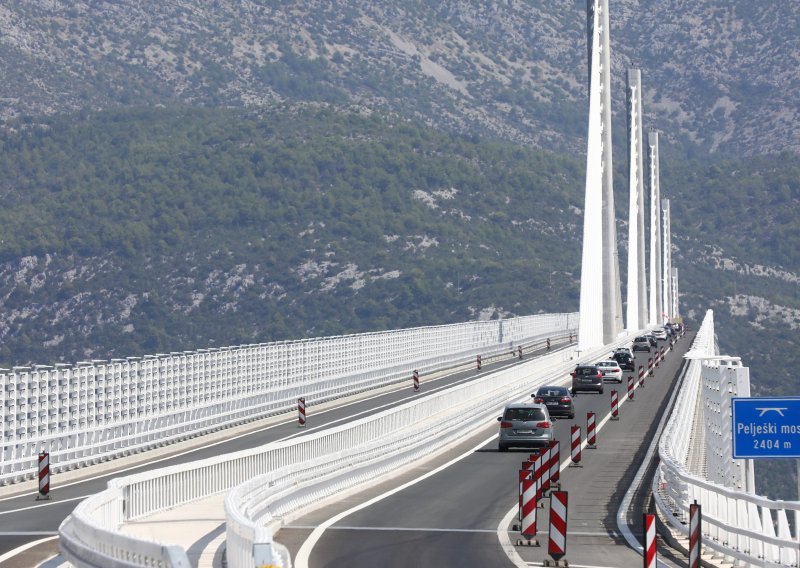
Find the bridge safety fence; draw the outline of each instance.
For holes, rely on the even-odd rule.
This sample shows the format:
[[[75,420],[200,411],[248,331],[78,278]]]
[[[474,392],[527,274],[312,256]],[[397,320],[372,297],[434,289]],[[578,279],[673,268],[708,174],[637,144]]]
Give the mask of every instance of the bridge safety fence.
[[[61,538],[70,540],[63,548],[69,560],[84,561],[83,550],[90,556],[96,539],[103,539],[109,564],[134,556],[152,564],[176,565],[164,555],[174,551],[151,540],[141,548],[129,535],[119,539],[121,522],[143,518],[161,511],[226,491],[226,562],[231,567],[256,565],[256,561],[277,566],[290,566],[285,549],[273,541],[270,521],[288,514],[325,497],[399,468],[465,436],[472,429],[483,424],[507,402],[534,389],[555,374],[568,378],[567,373],[575,363],[571,349],[553,352],[515,366],[333,428],[256,448],[183,465],[165,468],[113,480],[106,495],[91,496],[61,525]],[[582,359],[596,357],[608,350],[604,348],[595,352],[583,353]]]
[[[4,413],[0,425],[0,485],[35,477],[39,451],[49,451],[51,472],[56,473],[157,447],[204,433],[293,410],[302,395],[310,406],[406,379],[414,368],[422,373],[473,361],[478,353],[485,357],[498,356],[518,347],[564,338],[576,332],[577,313],[533,315],[502,320],[480,321],[369,333],[151,355],[121,359],[84,361],[71,365],[20,367],[0,372],[0,407]]]
[[[713,312],[708,310],[690,351],[686,356],[689,361],[675,405],[659,444],[659,465],[653,483],[653,495],[660,513],[678,533],[688,536],[689,505],[696,502],[702,506],[702,525],[703,545],[728,562],[740,565],[764,567],[797,567],[800,536],[796,523],[793,534],[788,521],[789,514],[800,515],[800,503],[769,499],[755,494],[752,466],[750,460],[733,460],[731,449],[731,397],[749,395],[749,373],[738,358],[719,355],[715,337]]]

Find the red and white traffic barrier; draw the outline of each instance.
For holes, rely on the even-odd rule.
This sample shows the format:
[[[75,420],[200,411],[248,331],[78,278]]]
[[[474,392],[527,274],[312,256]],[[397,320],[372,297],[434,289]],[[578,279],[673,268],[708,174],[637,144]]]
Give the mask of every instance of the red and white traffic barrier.
[[[633,376],[629,375],[628,378],[628,399],[631,401],[635,400],[634,399],[634,383]]]
[[[518,518],[521,522],[522,518],[523,494],[523,481],[529,473],[534,474],[535,472],[535,454],[531,454],[531,460],[523,461],[519,473],[519,509]]]
[[[639,385],[640,387],[644,387],[644,379],[645,375],[644,372],[644,368],[641,364],[639,367],[638,375],[639,381]]]
[[[521,361],[523,358],[523,353],[522,346],[518,346],[518,357]]]
[[[612,388],[611,393],[611,420],[619,420],[619,413],[618,394],[616,390]]]
[[[550,442],[550,454],[549,477],[550,486],[555,487],[557,484],[560,490],[560,443],[557,439]]]
[[[542,494],[550,489],[551,455],[551,446],[547,446],[542,451],[542,465],[541,472],[539,476],[541,489]]]
[[[587,412],[587,448],[596,449],[596,414],[593,412]]]
[[[537,531],[537,503],[536,489],[537,483],[534,472],[527,470],[520,470],[520,475],[522,479],[521,486],[521,515],[520,532],[522,536],[527,542],[528,545],[539,545],[535,539]],[[517,544],[523,544],[520,539]]]
[[[571,428],[571,467],[580,467],[581,455],[581,428],[574,424]]]
[[[304,397],[299,397],[297,406],[298,414],[298,426],[303,428],[306,424],[306,406]]]
[[[476,362],[477,368],[480,372],[482,365],[481,355],[477,355]]]
[[[660,355],[662,363],[664,361],[666,352],[664,347],[662,346],[660,349]]]
[[[38,493],[36,500],[47,499],[49,500],[50,480],[49,453],[45,451],[41,451],[38,456],[38,474],[39,486]]]
[[[543,498],[544,488],[543,490],[545,465],[547,465],[545,458],[545,450],[540,450],[535,462],[536,494],[537,502]]]
[[[648,360],[648,373],[652,378],[653,374],[653,358],[649,357]]]
[[[420,387],[419,382],[419,374],[417,370],[414,370],[412,375],[413,381],[413,388],[414,392],[418,392]]]
[[[566,554],[567,549],[568,503],[568,493],[563,491],[555,491],[551,493],[548,553],[557,564]]]
[[[643,568],[657,568],[656,545],[656,530],[655,515],[645,513],[643,516],[643,533],[644,537],[643,550]]]
[[[701,506],[695,502],[689,505],[690,512],[689,527],[689,568],[701,568]]]

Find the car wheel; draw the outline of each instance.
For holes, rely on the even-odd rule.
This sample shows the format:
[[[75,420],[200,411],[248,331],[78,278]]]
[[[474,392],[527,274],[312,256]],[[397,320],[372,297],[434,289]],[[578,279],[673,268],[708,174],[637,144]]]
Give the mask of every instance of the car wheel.
[[[498,451],[501,452],[507,452],[509,447],[503,444],[499,444],[498,447]]]
[[[604,391],[604,390],[605,389],[601,388],[598,393],[598,394],[602,395]]]
[[[573,419],[575,418],[575,414],[573,413],[569,415],[569,419]]]

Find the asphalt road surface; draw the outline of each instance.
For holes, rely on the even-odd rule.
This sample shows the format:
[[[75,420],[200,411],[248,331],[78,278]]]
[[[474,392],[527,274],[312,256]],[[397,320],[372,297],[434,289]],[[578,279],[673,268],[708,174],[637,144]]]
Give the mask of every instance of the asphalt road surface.
[[[324,409],[312,406],[307,408],[307,426],[301,430],[297,425],[296,415],[292,413],[256,422],[234,438],[205,444],[202,436],[189,442],[195,447],[188,448],[180,444],[175,444],[175,451],[155,461],[146,452],[139,455],[139,464],[120,470],[107,470],[98,475],[93,467],[84,468],[85,479],[67,482],[57,474],[51,476],[51,500],[37,502],[35,490],[0,498],[0,560],[11,551],[43,539],[57,535],[59,525],[83,499],[105,489],[110,479],[143,471],[180,464],[256,447],[273,441],[286,439],[340,424],[378,410],[419,398],[461,382],[473,380],[480,374],[474,369],[450,373],[432,380],[422,375],[420,392],[414,394],[410,379],[407,385],[399,384],[378,393],[366,393],[324,405]],[[3,567],[33,566],[57,552],[57,540],[50,540],[0,562]],[[481,374],[521,363],[518,358],[508,355],[483,364]],[[543,352],[539,351],[525,351],[525,361]],[[553,350],[567,343],[559,344],[553,342]]]
[[[341,567],[355,568],[424,566],[495,567],[514,566],[497,535],[499,527],[514,544],[520,535],[511,529],[512,522],[501,525],[517,502],[518,470],[529,452],[525,450],[497,452],[497,422],[493,421],[478,432],[466,437],[461,445],[391,479],[293,520],[276,535],[276,540],[289,547],[297,568]],[[654,435],[682,366],[682,355],[691,344],[691,336],[683,337],[641,389],[636,389],[634,401],[626,401],[620,408],[620,421],[609,421],[597,434],[597,449],[583,449],[581,467],[567,467],[561,474],[561,489],[569,492],[569,522],[566,557],[572,567],[627,567],[641,564],[641,557],[630,548],[618,532],[616,518],[618,506],[629,486]],[[627,375],[625,371],[623,385],[606,384],[604,395],[582,393],[576,396],[576,420],[557,420],[556,434],[561,443],[561,460],[569,456],[570,426],[579,424],[585,437],[586,413],[594,410],[598,425],[610,411],[610,389],[618,389],[621,399],[627,390]],[[546,554],[549,507],[545,498],[545,508],[539,509],[538,528],[541,547],[511,546],[528,565],[541,566]],[[641,515],[635,510],[628,514],[634,534],[640,533]],[[637,353],[636,366],[647,363],[647,353]],[[331,525],[322,533],[318,527]],[[640,494],[635,502],[643,502]]]

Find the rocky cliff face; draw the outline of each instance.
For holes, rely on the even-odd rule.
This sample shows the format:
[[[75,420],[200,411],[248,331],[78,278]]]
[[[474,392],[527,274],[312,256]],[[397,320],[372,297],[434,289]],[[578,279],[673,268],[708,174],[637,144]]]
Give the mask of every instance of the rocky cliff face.
[[[493,135],[526,144],[582,149],[585,132],[585,2],[531,3],[518,0],[417,2],[409,0],[272,2],[219,0],[213,3],[143,0],[132,2],[33,0],[11,0],[0,7],[0,118],[113,106],[165,104],[178,101],[195,105],[260,105],[277,100],[347,102],[398,111],[444,128]],[[625,70],[630,66],[643,68],[647,127],[660,129],[671,143],[695,144],[706,150],[751,154],[783,150],[800,151],[798,77],[800,4],[793,2],[770,3],[734,0],[723,5],[709,0],[658,2],[651,0],[613,0],[611,6],[617,130],[621,132]]]

